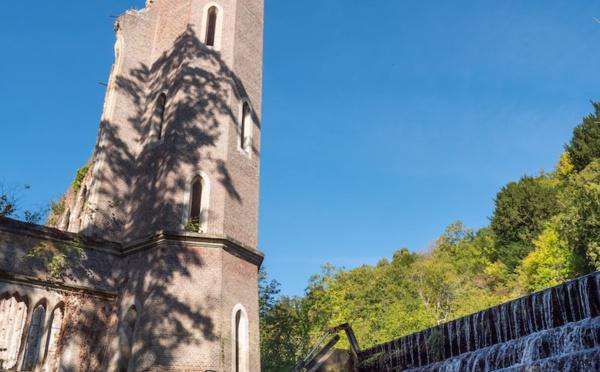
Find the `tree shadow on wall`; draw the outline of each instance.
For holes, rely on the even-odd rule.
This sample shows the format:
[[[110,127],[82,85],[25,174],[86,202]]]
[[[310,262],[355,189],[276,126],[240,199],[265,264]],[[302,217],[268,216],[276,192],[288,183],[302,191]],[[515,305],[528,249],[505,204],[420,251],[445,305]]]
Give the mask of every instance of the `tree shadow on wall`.
[[[156,231],[161,229],[178,230],[184,214],[185,200],[181,200],[181,193],[190,181],[190,169],[203,170],[219,176],[217,180],[232,199],[239,203],[244,203],[230,172],[223,159],[222,149],[218,145],[226,131],[228,122],[233,122],[237,136],[240,130],[238,114],[232,107],[233,102],[247,96],[241,81],[222,59],[219,52],[206,47],[199,39],[192,28],[188,27],[187,31],[179,36],[170,50],[166,52],[151,66],[143,64],[116,78],[116,88],[122,98],[127,96],[136,113],[127,118],[128,124],[103,122],[101,126],[102,148],[98,149],[93,159],[110,165],[110,170],[94,174],[97,183],[102,185],[97,194],[111,197],[109,205],[97,210],[94,225],[101,231],[113,231],[109,238],[120,241],[147,235],[149,231]],[[157,100],[163,92],[168,97],[164,118],[164,133],[160,141],[153,136],[151,122]],[[251,151],[258,156],[258,150],[253,143]],[[259,121],[253,112],[255,125],[260,126]],[[122,138],[129,138],[128,143]]]
[[[203,170],[218,177],[212,181],[219,183],[232,200],[244,204],[227,165],[222,159],[229,122],[238,123],[239,117],[232,104],[247,94],[240,80],[221,58],[220,53],[206,47],[189,27],[152,66],[141,64],[116,78],[115,87],[123,101],[126,96],[135,110],[125,123],[103,122],[101,126],[101,145],[94,156],[94,162],[101,161],[106,165],[93,176],[100,186],[96,192],[103,198],[117,196],[101,209],[92,212],[96,214],[93,226],[83,230],[82,235],[94,236],[99,231],[113,231],[108,238],[122,242],[146,236],[160,230],[181,230],[185,201],[180,197],[191,181],[190,170]],[[121,278],[116,279],[116,288],[123,290],[119,316],[122,321],[123,310],[135,305],[139,314],[135,330],[132,359],[137,366],[136,370],[170,366],[176,359],[177,350],[188,346],[213,344],[220,348],[215,330],[217,320],[209,315],[220,313],[218,297],[209,295],[201,301],[195,301],[200,295],[189,292],[182,294],[181,283],[192,280],[195,271],[208,268],[208,263],[190,248],[181,243],[169,242],[166,246],[157,245],[124,258]],[[168,97],[164,118],[164,127],[161,139],[155,138],[151,124],[155,105],[162,92]],[[190,304],[190,295],[194,300],[197,305]],[[258,156],[257,149],[253,146],[252,151]],[[256,116],[252,122],[259,126]],[[235,125],[237,136],[240,125]]]

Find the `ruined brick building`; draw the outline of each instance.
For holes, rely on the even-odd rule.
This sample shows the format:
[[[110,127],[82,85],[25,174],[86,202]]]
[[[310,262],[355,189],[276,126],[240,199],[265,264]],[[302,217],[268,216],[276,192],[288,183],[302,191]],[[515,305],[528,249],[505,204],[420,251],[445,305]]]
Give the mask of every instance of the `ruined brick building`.
[[[263,14],[263,0],[148,0],[144,10],[126,12],[116,20],[115,62],[109,80],[97,144],[84,177],[67,192],[63,212],[58,218],[58,228],[49,228],[0,218],[0,369],[26,371],[221,371],[247,372],[260,370],[257,280],[263,256],[257,249]]]

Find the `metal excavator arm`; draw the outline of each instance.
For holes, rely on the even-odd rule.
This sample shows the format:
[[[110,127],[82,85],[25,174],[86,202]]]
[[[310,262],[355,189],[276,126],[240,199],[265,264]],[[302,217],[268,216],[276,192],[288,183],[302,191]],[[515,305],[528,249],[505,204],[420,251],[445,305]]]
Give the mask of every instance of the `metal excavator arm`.
[[[294,369],[293,372],[310,372],[317,371],[326,361],[328,357],[333,350],[334,346],[340,341],[341,337],[339,333],[344,331],[351,347],[350,351],[353,362],[356,364],[358,360],[358,356],[360,349],[354,333],[349,324],[346,323],[332,328],[328,330],[319,338],[314,346],[304,359],[299,362]]]

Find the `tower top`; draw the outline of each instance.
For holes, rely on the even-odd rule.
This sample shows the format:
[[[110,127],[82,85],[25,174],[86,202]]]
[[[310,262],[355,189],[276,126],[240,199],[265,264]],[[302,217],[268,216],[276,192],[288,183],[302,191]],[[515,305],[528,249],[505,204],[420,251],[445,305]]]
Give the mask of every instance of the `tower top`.
[[[115,61],[109,82],[97,146],[80,190],[72,190],[62,222],[64,229],[121,241],[129,241],[161,231],[187,231],[233,240],[251,248],[257,247],[262,64],[263,0],[176,0],[148,0],[144,10],[127,12],[118,19]]]

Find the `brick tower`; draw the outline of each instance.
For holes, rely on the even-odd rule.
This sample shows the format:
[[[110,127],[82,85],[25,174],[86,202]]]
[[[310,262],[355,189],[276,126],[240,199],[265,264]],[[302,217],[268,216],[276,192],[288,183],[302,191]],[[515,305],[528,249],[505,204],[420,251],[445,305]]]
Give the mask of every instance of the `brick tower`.
[[[112,342],[113,354],[108,365],[110,370],[260,371],[259,351],[257,278],[262,256],[257,250],[263,15],[263,0],[148,0],[144,10],[126,12],[116,21],[115,63],[111,72],[97,144],[87,173],[78,187],[70,190],[60,228],[92,238],[113,241],[122,245],[122,260],[113,273],[119,290],[118,317],[118,335]]]

